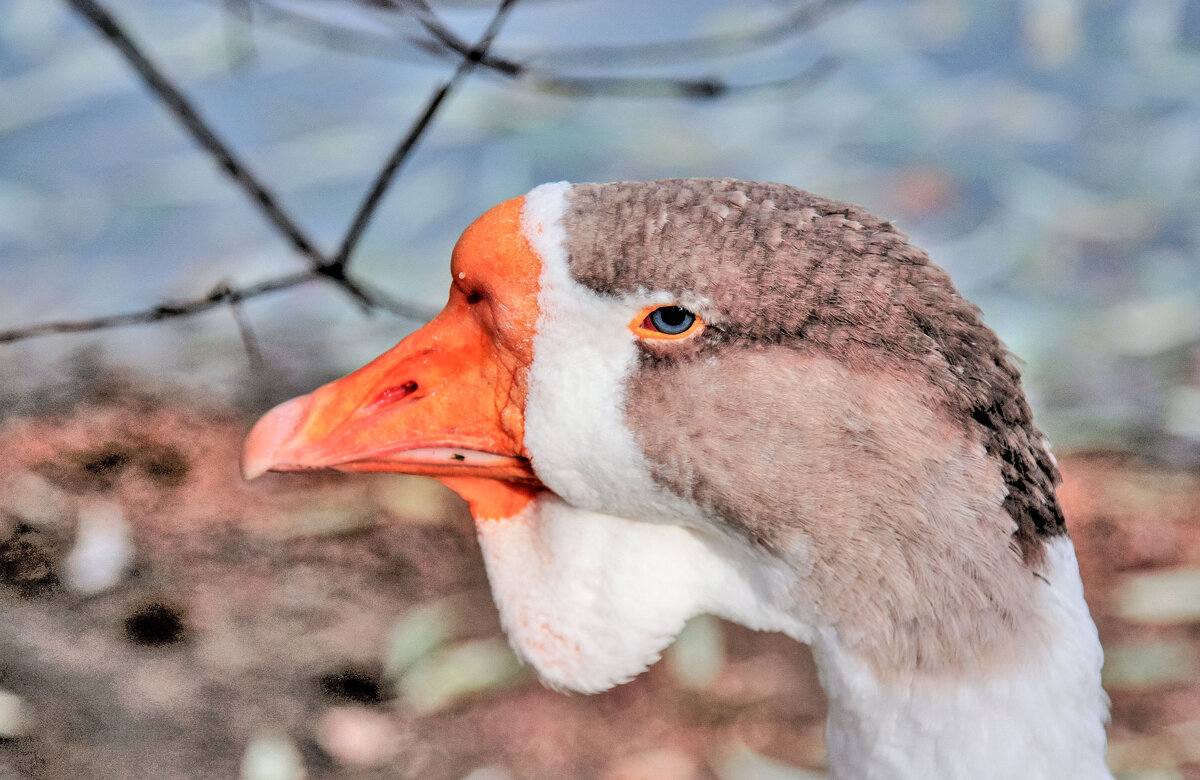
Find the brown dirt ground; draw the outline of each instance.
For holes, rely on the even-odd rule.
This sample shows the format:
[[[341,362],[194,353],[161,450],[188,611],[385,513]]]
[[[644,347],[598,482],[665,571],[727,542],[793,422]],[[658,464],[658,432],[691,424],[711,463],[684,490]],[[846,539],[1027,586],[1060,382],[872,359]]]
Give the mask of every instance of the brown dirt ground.
[[[529,676],[475,693],[434,712],[421,712],[396,694],[381,665],[389,631],[417,605],[454,602],[454,642],[500,635],[470,521],[456,498],[429,483],[393,476],[271,475],[248,485],[237,474],[237,454],[250,420],[232,411],[120,397],[0,424],[0,689],[19,695],[33,720],[22,736],[0,740],[0,778],[236,778],[249,740],[265,732],[288,735],[312,777],[458,779],[484,766],[505,769],[487,777],[639,779],[710,778],[737,745],[794,766],[821,769],[823,701],[808,650],[783,637],[724,625],[726,659],[720,673],[700,691],[686,688],[663,663],[628,685],[597,696],[567,696],[546,689]],[[1063,497],[1092,607],[1106,646],[1173,639],[1200,649],[1200,623],[1146,625],[1114,615],[1114,592],[1128,579],[1148,570],[1200,564],[1200,475],[1110,454],[1083,454],[1063,459]],[[1200,678],[1121,686],[1113,692],[1113,763],[1133,777],[1143,768],[1169,770],[1163,777],[1200,778],[1200,752],[1186,743],[1200,722]],[[100,498],[123,508],[136,550],[132,570],[116,587],[86,598],[62,585],[62,559],[72,542],[78,507]],[[382,727],[388,759],[354,762],[321,734],[347,712],[360,733],[366,720]],[[31,473],[53,490],[28,496]]]

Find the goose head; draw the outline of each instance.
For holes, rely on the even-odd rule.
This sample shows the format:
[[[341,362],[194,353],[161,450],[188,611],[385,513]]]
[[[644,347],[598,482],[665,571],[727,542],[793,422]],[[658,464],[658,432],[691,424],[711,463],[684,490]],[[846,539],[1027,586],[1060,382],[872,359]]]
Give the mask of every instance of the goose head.
[[[466,498],[474,518],[495,598],[512,645],[553,686],[592,693],[626,681],[654,662],[690,617],[707,611],[757,629],[782,631],[812,646],[831,705],[827,733],[834,777],[1103,777],[1105,700],[1099,685],[1100,651],[1055,493],[1059,473],[1021,390],[1019,374],[1002,344],[941,270],[890,224],[859,208],[781,185],[729,180],[678,179],[630,183],[545,185],[488,211],[465,231],[452,254],[450,299],[439,317],[360,370],[270,411],[249,434],[242,464],[247,478],[269,470],[397,471],[436,477]]]

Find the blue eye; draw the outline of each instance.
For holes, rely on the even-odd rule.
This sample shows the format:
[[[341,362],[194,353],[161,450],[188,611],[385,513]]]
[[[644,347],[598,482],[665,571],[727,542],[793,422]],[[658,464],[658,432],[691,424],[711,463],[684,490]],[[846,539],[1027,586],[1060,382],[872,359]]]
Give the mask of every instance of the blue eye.
[[[665,335],[681,335],[693,327],[697,319],[696,315],[689,311],[677,306],[664,306],[652,310],[646,320],[653,329]]]
[[[679,340],[691,338],[703,330],[705,324],[702,318],[693,312],[675,305],[664,305],[647,307],[641,310],[629,324],[630,329],[639,339],[658,339]]]

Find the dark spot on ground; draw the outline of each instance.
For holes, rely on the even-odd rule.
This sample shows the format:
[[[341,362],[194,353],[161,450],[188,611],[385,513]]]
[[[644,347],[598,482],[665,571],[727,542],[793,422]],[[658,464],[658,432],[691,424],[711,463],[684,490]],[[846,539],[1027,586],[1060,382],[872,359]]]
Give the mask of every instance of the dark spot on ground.
[[[182,484],[191,468],[189,461],[182,451],[173,445],[150,446],[140,454],[139,460],[142,471],[153,481],[163,486],[172,487]]]
[[[134,459],[135,451],[129,446],[120,442],[110,441],[103,444],[69,453],[59,460],[38,463],[33,470],[55,484],[74,493],[103,492],[113,488],[121,474]]]
[[[356,667],[347,667],[323,676],[318,681],[318,686],[322,694],[329,698],[340,701],[371,705],[380,703],[385,699],[380,672]]]
[[[58,579],[53,567],[53,555],[39,535],[27,526],[19,525],[13,535],[6,539],[0,541],[0,583],[17,588],[23,595],[32,596],[43,592],[58,584]]]
[[[115,442],[110,442],[93,449],[84,451],[78,454],[77,458],[82,469],[98,479],[106,479],[111,482],[128,466],[132,459],[132,454],[128,446]]]
[[[127,640],[139,645],[159,647],[179,643],[184,639],[185,629],[182,611],[176,607],[159,602],[151,602],[137,607],[126,616],[124,623],[124,629]]]

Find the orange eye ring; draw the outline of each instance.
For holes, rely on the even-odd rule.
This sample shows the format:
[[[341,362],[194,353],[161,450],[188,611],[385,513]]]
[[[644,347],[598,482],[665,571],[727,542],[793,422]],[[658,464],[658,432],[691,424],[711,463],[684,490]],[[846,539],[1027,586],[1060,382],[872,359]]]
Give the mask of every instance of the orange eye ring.
[[[704,329],[704,323],[700,316],[679,306],[671,304],[662,304],[643,308],[628,325],[630,329],[637,337],[645,339],[678,340],[692,337]]]

